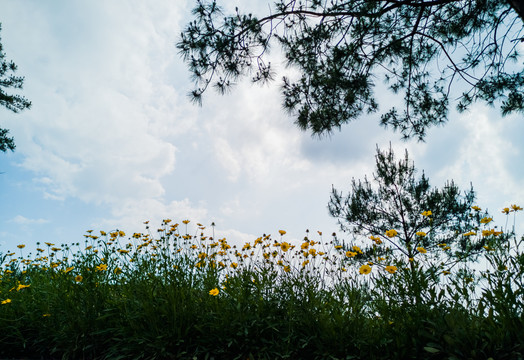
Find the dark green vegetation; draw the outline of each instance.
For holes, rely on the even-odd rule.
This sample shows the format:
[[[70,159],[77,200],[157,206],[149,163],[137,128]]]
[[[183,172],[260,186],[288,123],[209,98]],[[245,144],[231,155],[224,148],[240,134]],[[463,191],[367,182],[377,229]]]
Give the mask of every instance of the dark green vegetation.
[[[477,100],[499,106],[503,114],[524,110],[524,72],[518,47],[523,38],[524,7],[522,1],[476,0],[403,1],[391,0],[370,1],[366,0],[280,0],[270,7],[267,14],[246,14],[237,8],[235,14],[224,15],[216,1],[198,0],[193,12],[194,18],[183,31],[178,47],[197,83],[190,96],[200,103],[202,95],[211,84],[222,93],[240,78],[251,75],[253,82],[266,82],[274,79],[275,74],[268,59],[269,46],[276,45],[282,49],[288,65],[299,72],[298,78],[283,76],[282,86],[283,106],[294,116],[299,127],[318,135],[328,133],[365,113],[377,112],[379,105],[373,91],[377,81],[385,81],[392,94],[402,95],[403,108],[393,107],[381,113],[381,125],[400,131],[404,138],[424,138],[429,127],[446,123],[450,101],[455,102],[457,109],[462,112]]]
[[[280,230],[277,236],[264,235],[249,243],[233,245],[205,233],[205,227],[198,223],[194,235],[188,233],[188,220],[179,225],[166,218],[154,236],[150,230],[127,237],[123,231],[86,233],[85,244],[57,247],[49,242],[37,249],[37,256],[24,256],[25,245],[1,258],[0,297],[0,357],[88,359],[394,359],[515,359],[524,357],[523,275],[524,259],[522,243],[506,225],[503,229],[492,227],[492,218],[474,205],[471,191],[462,196],[451,183],[441,190],[431,189],[426,178],[415,179],[413,166],[406,158],[396,163],[391,151],[378,153],[375,180],[390,178],[374,191],[367,182],[353,183],[353,190],[343,203],[341,194],[333,193],[332,210],[353,232],[352,241],[340,242],[335,233],[325,241],[321,232],[312,235],[308,232],[302,241],[286,241],[286,231]],[[512,205],[501,210],[513,223],[520,206]],[[368,209],[357,206],[360,201],[368,202]]]
[[[30,107],[32,103],[20,95],[14,94],[9,94],[4,91],[4,89],[22,89],[24,78],[13,75],[17,69],[16,64],[12,61],[7,60],[3,48],[0,37],[0,105],[16,113]],[[9,130],[0,128],[0,151],[5,152],[8,150],[14,151],[15,147],[14,141],[12,137],[8,137]],[[1,30],[1,22],[0,24],[0,32]]]

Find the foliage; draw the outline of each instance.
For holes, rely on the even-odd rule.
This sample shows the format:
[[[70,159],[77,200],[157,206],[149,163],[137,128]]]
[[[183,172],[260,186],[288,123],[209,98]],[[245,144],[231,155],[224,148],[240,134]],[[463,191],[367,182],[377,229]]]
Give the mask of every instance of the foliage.
[[[56,246],[47,242],[37,249],[37,256],[24,256],[25,244],[18,245],[17,252],[5,253],[0,264],[0,354],[1,358],[178,359],[273,359],[277,358],[348,359],[518,358],[524,354],[522,292],[522,263],[521,242],[515,240],[513,245],[494,243],[494,247],[481,253],[489,267],[483,272],[473,274],[474,280],[467,283],[459,270],[446,275],[439,287],[419,287],[420,298],[425,300],[413,306],[401,295],[411,279],[397,261],[398,271],[387,271],[385,265],[375,258],[371,273],[359,274],[355,257],[348,258],[336,239],[324,240],[320,231],[314,240],[307,231],[304,241],[285,240],[285,231],[281,230],[277,236],[265,235],[245,244],[230,245],[226,240],[204,234],[204,227],[199,224],[193,236],[188,233],[188,221],[184,220],[185,229],[166,218],[154,237],[147,226],[147,234],[136,233],[129,237],[122,231],[86,233],[84,244]],[[505,215],[522,209],[515,205]],[[478,295],[475,284],[482,288],[482,296]]]
[[[24,78],[13,75],[17,69],[16,64],[12,61],[7,60],[5,57],[7,55],[3,52],[3,48],[0,37],[0,105],[16,113],[25,109],[30,108],[31,102],[19,95],[7,94],[4,89],[22,89]],[[0,128],[0,151],[5,152],[8,150],[14,151],[15,146],[13,138],[8,137],[9,130]],[[1,22],[0,24],[0,32],[1,30]]]
[[[459,189],[451,180],[442,189],[432,188],[424,173],[417,179],[415,166],[409,159],[407,150],[403,159],[396,161],[393,150],[383,151],[377,148],[376,163],[376,172],[371,183],[366,177],[363,181],[352,179],[351,190],[346,196],[333,188],[329,206],[330,215],[337,217],[341,230],[368,237],[367,244],[374,249],[374,254],[387,255],[386,245],[392,251],[399,252],[407,259],[424,255],[417,248],[423,247],[426,251],[447,248],[440,252],[449,255],[446,257],[463,259],[479,252],[485,244],[484,242],[476,243],[468,240],[468,236],[463,235],[467,230],[480,227],[482,219],[489,219],[486,212],[481,220],[480,212],[472,208],[475,198],[473,188],[463,193]],[[378,246],[384,242],[385,246]]]
[[[337,218],[342,230],[354,235],[356,240],[365,237],[364,246],[358,246],[352,253],[357,260],[368,261],[378,257],[386,261],[395,259],[397,268],[408,265],[408,272],[400,271],[400,276],[406,276],[406,282],[411,285],[404,290],[412,292],[406,297],[415,297],[420,294],[420,288],[432,287],[440,281],[439,277],[442,272],[446,273],[462,262],[475,260],[488,246],[488,239],[503,242],[507,235],[488,226],[492,220],[486,212],[482,214],[479,208],[474,205],[475,194],[472,188],[463,194],[451,180],[442,189],[432,188],[424,173],[417,179],[415,166],[409,159],[407,150],[404,157],[397,162],[391,146],[387,152],[377,148],[376,163],[376,172],[371,183],[366,177],[363,181],[352,179],[351,190],[346,196],[333,188],[329,206],[330,214]],[[483,236],[475,237],[477,232],[482,232]],[[350,246],[346,249],[351,252]]]
[[[265,17],[243,13],[237,8],[235,14],[224,16],[216,1],[198,0],[193,12],[195,19],[186,26],[177,45],[198,85],[191,95],[197,102],[210,84],[223,93],[241,77],[254,73],[253,82],[267,82],[276,76],[267,57],[271,44],[276,43],[283,49],[288,66],[299,71],[300,79],[284,77],[282,86],[283,104],[296,118],[296,124],[303,130],[310,130],[314,134],[328,133],[367,112],[377,112],[378,104],[373,91],[378,78],[382,78],[394,94],[403,93],[403,109],[392,108],[382,112],[381,125],[400,131],[405,138],[414,137],[423,139],[428,128],[446,122],[450,98],[457,98],[457,109],[464,112],[473,101],[481,100],[493,105],[498,99],[503,114],[524,110],[524,72],[519,64],[513,67],[511,63],[521,59],[517,46],[522,39],[522,20],[507,1],[484,0],[480,1],[449,0],[439,1],[394,1],[334,0],[327,2],[316,0],[277,1]],[[458,86],[465,91],[461,93],[451,92]]]

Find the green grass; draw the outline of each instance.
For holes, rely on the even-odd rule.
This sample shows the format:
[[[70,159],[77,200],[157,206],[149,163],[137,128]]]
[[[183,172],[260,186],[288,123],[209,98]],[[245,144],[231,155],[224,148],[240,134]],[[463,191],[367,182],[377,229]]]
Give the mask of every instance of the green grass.
[[[44,244],[35,258],[23,257],[22,251],[1,256],[0,301],[0,358],[89,359],[433,359],[516,359],[524,357],[523,276],[524,255],[520,251],[521,240],[512,235],[505,236],[482,255],[485,270],[473,272],[473,264],[459,264],[460,268],[445,274],[431,260],[430,254],[415,261],[393,257],[374,261],[369,274],[361,274],[358,251],[318,235],[293,246],[285,241],[285,235],[264,236],[240,247],[230,246],[225,239],[213,239],[200,224],[194,235],[188,235],[188,224],[180,226],[165,220],[156,235],[138,234],[128,237],[122,232],[85,234],[85,243],[58,248],[51,244]],[[386,271],[386,266],[396,266],[392,273]]]

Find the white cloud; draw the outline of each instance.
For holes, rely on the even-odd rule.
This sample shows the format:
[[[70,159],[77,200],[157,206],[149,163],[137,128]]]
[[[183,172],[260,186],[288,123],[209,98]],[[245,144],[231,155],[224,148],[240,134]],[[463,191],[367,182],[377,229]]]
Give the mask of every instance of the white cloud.
[[[44,224],[49,222],[48,220],[39,218],[40,219],[33,219],[27,218],[21,215],[18,215],[13,218],[7,221],[10,222],[15,223],[21,225],[25,225]]]

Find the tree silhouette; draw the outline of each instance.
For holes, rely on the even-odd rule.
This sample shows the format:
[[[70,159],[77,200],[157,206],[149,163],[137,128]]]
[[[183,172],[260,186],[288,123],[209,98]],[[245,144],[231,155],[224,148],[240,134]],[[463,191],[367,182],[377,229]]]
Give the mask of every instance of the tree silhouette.
[[[236,14],[224,16],[216,1],[198,0],[193,12],[195,19],[186,26],[177,45],[196,82],[196,87],[190,94],[195,101],[200,102],[203,94],[211,84],[222,94],[241,77],[252,75],[253,83],[274,80],[275,74],[267,57],[271,45],[276,43],[282,48],[288,65],[300,73],[298,80],[284,75],[282,84],[283,106],[295,117],[298,127],[317,135],[329,133],[365,113],[377,112],[379,106],[374,90],[376,82],[383,79],[391,92],[403,96],[402,108],[393,107],[381,113],[381,125],[399,131],[405,139],[413,137],[423,140],[429,127],[446,123],[451,100],[459,111],[464,111],[474,102],[480,100],[492,105],[499,105],[503,115],[524,110],[524,76],[518,44],[523,41],[523,1],[477,0],[285,0],[277,1],[265,16],[245,14],[236,9]]]
[[[3,48],[0,37],[0,105],[15,113],[17,113],[25,109],[30,108],[31,102],[22,96],[14,94],[14,95],[6,93],[5,89],[22,89],[24,80],[24,77],[19,77],[14,75],[17,69],[17,67],[15,63],[6,59],[6,55],[3,51]],[[14,141],[12,137],[8,137],[9,130],[0,128],[0,151],[5,152],[8,150],[14,151],[15,147]],[[0,32],[1,30],[1,22],[0,24]]]

